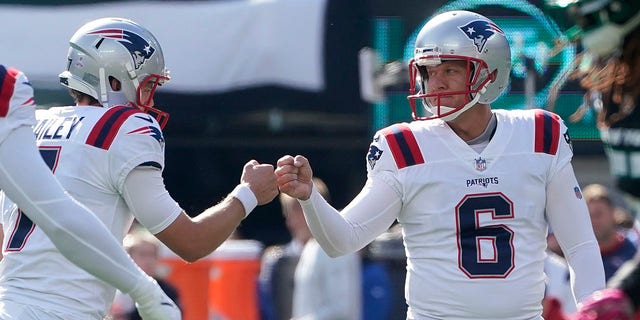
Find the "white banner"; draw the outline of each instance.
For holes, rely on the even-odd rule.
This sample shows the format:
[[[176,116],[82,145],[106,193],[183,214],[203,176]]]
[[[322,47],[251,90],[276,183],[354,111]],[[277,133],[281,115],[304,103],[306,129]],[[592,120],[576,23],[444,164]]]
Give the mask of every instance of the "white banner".
[[[172,79],[163,89],[184,92],[204,92],[213,93],[263,85],[277,85],[311,91],[320,91],[324,89],[324,71],[323,58],[326,0],[238,0],[234,1],[177,1],[100,3],[89,5],[61,6],[0,5],[0,63],[22,69],[35,85],[58,87],[58,75],[65,67],[69,39],[80,26],[93,19],[111,16],[123,17],[136,21],[150,30],[161,44]]]

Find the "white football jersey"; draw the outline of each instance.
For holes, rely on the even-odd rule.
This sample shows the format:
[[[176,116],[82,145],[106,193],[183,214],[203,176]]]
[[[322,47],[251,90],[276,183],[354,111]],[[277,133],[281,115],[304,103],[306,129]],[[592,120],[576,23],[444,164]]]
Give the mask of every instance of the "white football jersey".
[[[158,124],[154,118],[134,108],[122,106],[108,108],[84,106],[80,107],[60,107],[37,111],[34,131],[41,154],[65,189],[77,200],[89,208],[107,227],[117,239],[122,240],[133,220],[133,215],[121,194],[125,179],[130,171],[138,166],[152,166],[162,169],[164,165],[164,139]],[[43,309],[66,315],[65,319],[102,319],[114,297],[115,289],[76,266],[63,257],[44,233],[4,196],[1,201],[2,207],[2,220],[5,236],[3,244],[4,258],[1,263],[0,280],[0,300],[6,299],[31,304],[35,303]],[[169,218],[155,217],[151,221],[158,221],[157,225],[146,225],[150,230],[161,231],[173,220]]]
[[[406,299],[411,309],[408,317],[418,319],[430,318],[467,319],[534,319],[541,314],[541,302],[545,289],[544,267],[547,229],[545,214],[546,184],[557,171],[571,161],[572,151],[566,127],[557,115],[542,110],[493,111],[497,117],[497,127],[491,141],[481,153],[475,151],[461,139],[442,121],[418,121],[393,125],[378,131],[367,155],[369,179],[384,179],[402,198],[403,207],[397,218],[403,229],[407,260]]]
[[[33,97],[33,92],[26,86],[15,86],[16,82],[28,83],[26,76],[21,72],[13,68],[6,68],[0,64],[0,142],[2,142],[10,131],[20,126],[26,125],[31,127],[35,122],[34,113],[35,103]]]

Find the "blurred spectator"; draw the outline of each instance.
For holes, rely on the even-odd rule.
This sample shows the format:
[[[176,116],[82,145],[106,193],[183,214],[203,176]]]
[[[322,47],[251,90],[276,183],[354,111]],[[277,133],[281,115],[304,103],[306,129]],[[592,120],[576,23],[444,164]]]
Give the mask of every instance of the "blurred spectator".
[[[624,207],[620,206],[616,206],[615,211],[615,218],[617,226],[623,231],[626,231],[626,236],[637,248],[640,244],[640,221],[635,218],[631,212]]]
[[[609,192],[608,188],[600,184],[590,184],[583,189],[583,194],[588,207],[594,232],[599,244],[604,266],[605,276],[607,280],[617,271],[619,267],[627,261],[633,258],[637,251],[637,245],[628,236],[629,233],[627,229],[621,229],[616,218],[616,206],[613,202]]]
[[[136,264],[146,273],[154,278],[169,297],[181,308],[178,290],[175,286],[163,279],[162,271],[159,267],[159,259],[160,243],[153,235],[143,228],[132,228],[123,240],[124,247]],[[110,311],[110,315],[113,320],[140,320],[142,319],[137,310],[132,299],[128,296],[118,290]]]
[[[301,318],[326,319],[360,319],[364,320],[387,319],[391,309],[391,281],[385,264],[378,259],[371,257],[367,246],[358,254],[341,259],[330,258],[322,251],[314,240],[306,222],[301,208],[297,200],[281,193],[280,201],[287,228],[291,235],[291,241],[286,244],[268,247],[263,254],[259,282],[259,289],[261,316],[263,320],[275,319],[280,320],[299,319],[293,314],[294,294],[297,287],[303,287],[298,292],[300,304],[304,304],[309,308]],[[314,182],[323,196],[330,197],[326,184],[320,179],[314,177]],[[307,258],[299,265],[300,257],[305,249]],[[344,293],[352,296],[354,292],[361,292],[362,297],[353,296],[343,297]],[[361,302],[365,312],[355,307]],[[326,299],[334,299],[334,303]],[[309,304],[312,299],[317,301]],[[340,312],[346,315],[341,317]],[[319,296],[320,291],[325,292]],[[313,290],[310,295],[308,290]]]
[[[630,260],[636,255],[638,234],[635,220],[626,209],[616,204],[613,196],[608,188],[600,184],[591,184],[583,187],[583,194],[589,210],[593,228],[601,250],[606,279],[610,280],[623,264]],[[577,308],[570,289],[569,276],[569,270],[551,229],[548,236],[548,256],[545,262],[545,272],[547,276],[547,289],[545,296],[544,308],[545,312],[544,318],[548,320],[555,318],[560,319],[576,312]]]
[[[292,319],[299,320],[360,320],[361,314],[362,289],[361,274],[361,258],[359,252],[348,254],[334,258],[329,257],[312,236],[305,244],[295,269],[294,280],[292,312]],[[319,192],[327,201],[331,202],[330,192],[326,184],[321,179],[314,177],[313,182]],[[297,200],[282,193],[282,196],[294,201],[296,211],[304,217],[302,209]]]
[[[271,246],[265,249],[262,258],[258,288],[261,320],[289,320],[292,315],[292,309],[294,278],[294,273],[301,253],[306,243],[312,236],[306,222],[301,208],[296,199],[281,194],[279,198],[286,226],[292,239],[287,244]]]
[[[361,314],[361,266],[360,257],[357,252],[334,258],[329,257],[313,237],[306,243],[295,271],[292,314],[294,320],[319,320],[323,319],[330,320],[360,320]]]

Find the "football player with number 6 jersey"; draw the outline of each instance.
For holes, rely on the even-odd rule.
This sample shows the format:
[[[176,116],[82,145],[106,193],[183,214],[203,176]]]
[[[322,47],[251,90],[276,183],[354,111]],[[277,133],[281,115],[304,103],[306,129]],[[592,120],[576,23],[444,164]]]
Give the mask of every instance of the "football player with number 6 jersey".
[[[359,250],[385,231],[397,220],[402,227],[407,259],[405,295],[408,306],[407,319],[542,319],[542,304],[545,288],[544,265],[548,225],[552,227],[571,269],[572,288],[576,301],[584,301],[592,292],[604,288],[604,274],[597,242],[593,233],[587,208],[571,164],[572,150],[567,129],[559,115],[541,110],[492,110],[490,106],[507,87],[510,71],[510,48],[503,31],[487,17],[468,11],[450,11],[435,16],[423,26],[415,42],[414,57],[410,63],[411,94],[409,98],[415,122],[394,124],[375,133],[367,157],[368,178],[359,195],[341,211],[334,209],[319,194],[311,182],[312,170],[309,160],[301,155],[286,155],[278,160],[276,173],[280,190],[300,200],[313,236],[330,256],[337,256]],[[421,103],[430,114],[425,117],[418,112],[416,102]]]

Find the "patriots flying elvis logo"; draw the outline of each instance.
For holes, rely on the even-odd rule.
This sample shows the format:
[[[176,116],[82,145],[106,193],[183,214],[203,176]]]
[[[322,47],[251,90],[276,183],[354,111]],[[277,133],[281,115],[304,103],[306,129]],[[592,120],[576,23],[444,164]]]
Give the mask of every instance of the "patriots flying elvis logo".
[[[367,160],[372,170],[374,168],[377,162],[380,158],[383,152],[383,151],[378,148],[377,146],[373,145],[371,145],[367,156]]]
[[[89,34],[98,35],[103,38],[114,39],[120,43],[130,52],[134,65],[135,69],[139,69],[142,64],[154,54],[155,49],[143,38],[137,34],[126,30],[118,29],[104,29],[102,30],[97,30],[89,33]],[[98,48],[102,40],[95,46]]]
[[[152,137],[158,141],[158,142],[163,143],[164,139],[161,131],[157,128],[153,126],[144,126],[137,129],[136,129],[126,133],[129,134],[141,134],[148,135]]]
[[[477,49],[479,53],[482,53],[488,39],[497,33],[504,35],[504,32],[495,24],[485,20],[475,20],[463,26],[457,27],[471,40],[472,40]]]

